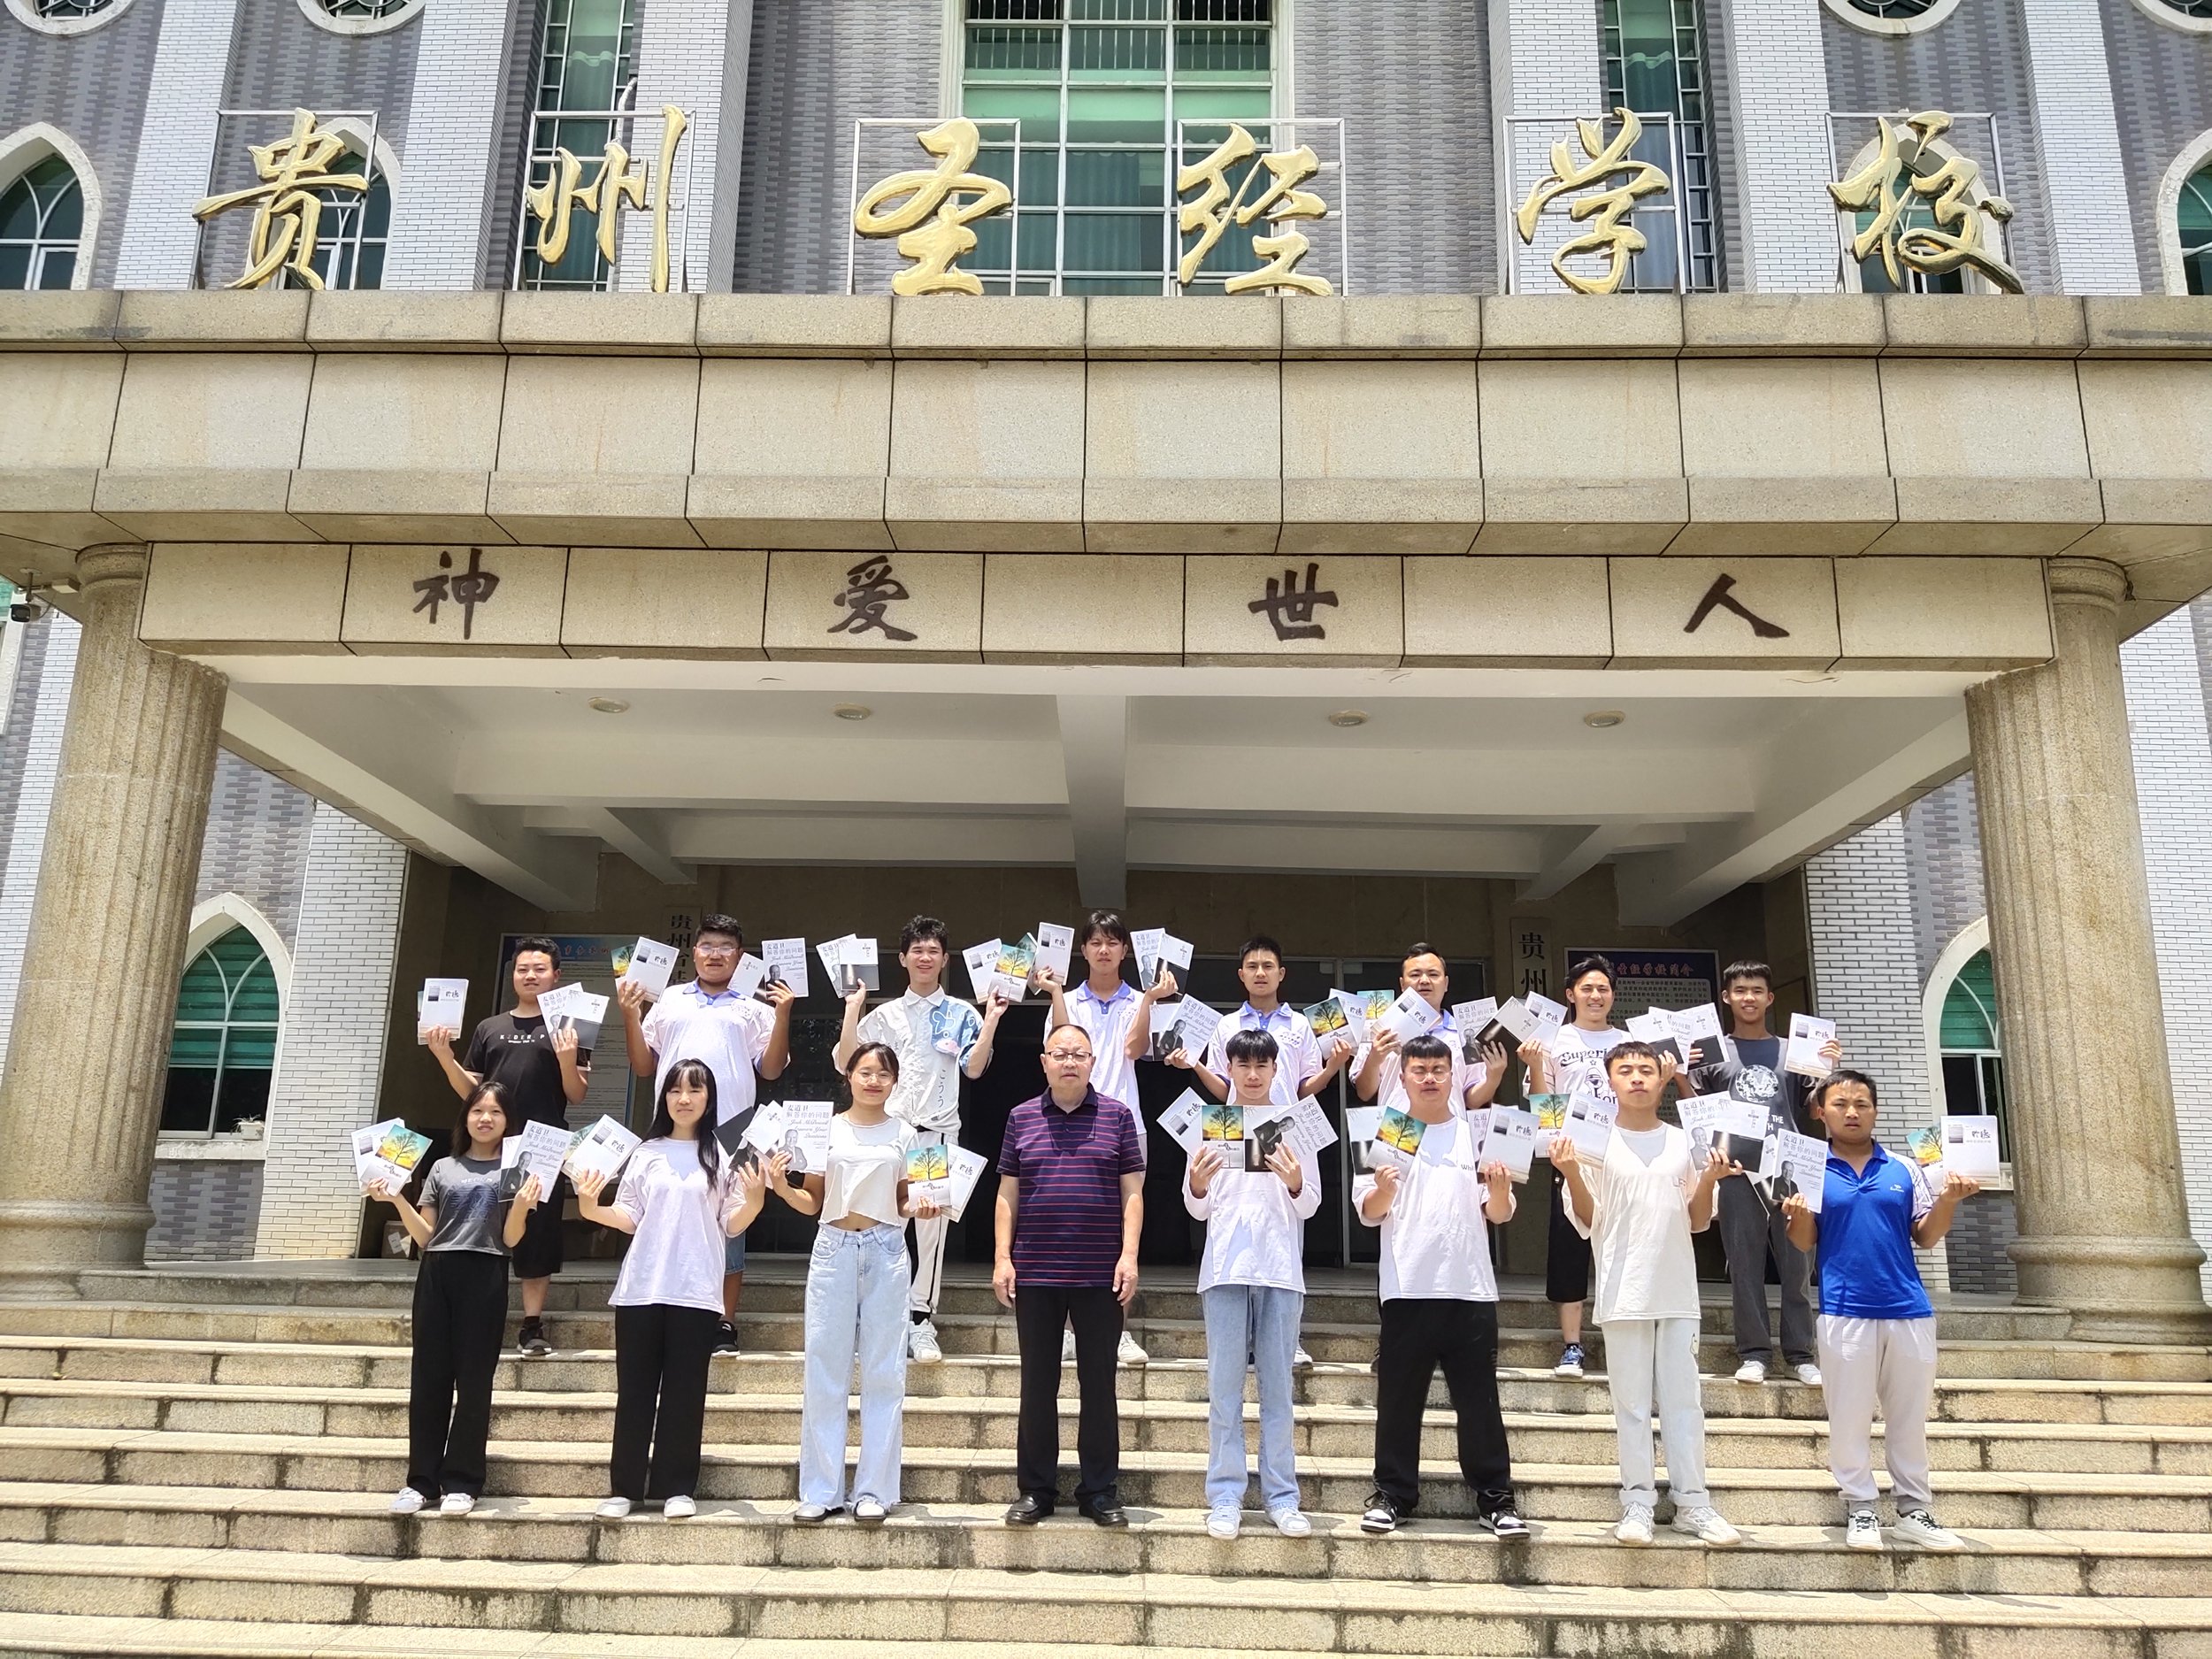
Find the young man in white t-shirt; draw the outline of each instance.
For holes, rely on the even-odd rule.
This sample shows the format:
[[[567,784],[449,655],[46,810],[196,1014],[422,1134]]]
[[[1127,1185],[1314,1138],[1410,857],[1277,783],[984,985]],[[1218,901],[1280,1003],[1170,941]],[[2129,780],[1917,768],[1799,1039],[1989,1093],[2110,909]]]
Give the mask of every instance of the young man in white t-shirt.
[[[1572,1018],[1547,1043],[1525,1043],[1519,1053],[1528,1070],[1527,1094],[1555,1095],[1562,1103],[1580,1095],[1612,1104],[1614,1096],[1606,1074],[1606,1056],[1627,1033],[1608,1024],[1615,997],[1614,970],[1606,957],[1593,955],[1570,964],[1566,994]],[[1560,1176],[1555,1163],[1549,1192],[1546,1280],[1547,1299],[1555,1306],[1563,1349],[1553,1375],[1578,1380],[1584,1376],[1586,1357],[1582,1340],[1584,1305],[1589,1295],[1591,1254],[1587,1240],[1567,1224],[1559,1195]]]
[[[1715,1546],[1740,1543],[1740,1537],[1711,1504],[1705,1480],[1704,1418],[1697,1359],[1701,1310],[1692,1235],[1711,1224],[1717,1181],[1738,1169],[1717,1148],[1700,1164],[1683,1129],[1662,1122],[1657,1108],[1673,1072],[1671,1060],[1638,1040],[1613,1045],[1606,1066],[1619,1110],[1602,1159],[1589,1159],[1563,1133],[1555,1137],[1551,1153],[1570,1222],[1592,1241],[1596,1283],[1595,1317],[1606,1334],[1608,1384],[1616,1413],[1623,1513],[1614,1534],[1624,1544],[1653,1542],[1656,1494],[1652,1432],[1655,1395],[1675,1509],[1673,1529]]]
[[[1487,1226],[1509,1221],[1517,1202],[1504,1166],[1480,1163],[1485,1118],[1455,1110],[1455,1069],[1460,1045],[1432,1034],[1411,1039],[1400,1052],[1403,1111],[1425,1125],[1416,1150],[1355,1179],[1354,1199],[1362,1223],[1380,1228],[1380,1351],[1377,1367],[1376,1488],[1360,1524],[1367,1533],[1390,1533],[1417,1509],[1423,1412],[1434,1372],[1440,1364],[1455,1415],[1460,1471],[1475,1495],[1478,1521],[1502,1538],[1526,1537],[1528,1529],[1518,1515],[1497,1386],[1497,1294]]]
[[[945,925],[934,917],[915,916],[902,931],[899,960],[910,980],[902,997],[866,1010],[867,988],[859,984],[849,994],[834,1057],[841,1072],[861,1043],[882,1042],[899,1058],[898,1077],[886,1107],[888,1114],[914,1131],[912,1145],[955,1147],[959,1143],[960,1079],[980,1078],[991,1062],[996,1031],[1008,1003],[995,992],[984,1013],[945,991],[941,982],[950,956]],[[909,1356],[914,1363],[939,1363],[943,1357],[933,1320],[941,1286],[941,1271],[950,1223],[941,1212],[916,1219],[910,1270]]]

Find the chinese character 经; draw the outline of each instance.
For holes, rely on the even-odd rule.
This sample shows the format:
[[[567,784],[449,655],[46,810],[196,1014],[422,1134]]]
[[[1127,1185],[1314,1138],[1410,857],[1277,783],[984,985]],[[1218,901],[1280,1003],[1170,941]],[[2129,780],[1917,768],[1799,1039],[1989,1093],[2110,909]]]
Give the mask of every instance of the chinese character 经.
[[[257,204],[249,236],[248,269],[230,288],[260,288],[288,269],[302,286],[317,290],[326,286],[313,266],[319,219],[324,204],[317,190],[367,191],[366,173],[333,173],[327,169],[347,150],[344,139],[335,133],[317,131],[317,116],[305,109],[295,109],[289,134],[272,144],[247,147],[261,184],[240,191],[204,198],[192,211],[201,223],[248,201]]]
[[[1248,603],[1249,612],[1267,615],[1279,641],[1326,639],[1325,628],[1314,619],[1317,605],[1339,606],[1339,596],[1332,590],[1320,590],[1317,586],[1317,562],[1310,562],[1305,571],[1305,588],[1301,590],[1295,568],[1286,568],[1280,581],[1271,576],[1266,580],[1264,597]]]
[[[1731,594],[1736,581],[1732,576],[1724,573],[1717,577],[1699,602],[1684,629],[1684,633],[1695,633],[1714,609],[1724,609],[1736,614],[1747,623],[1755,637],[1764,639],[1789,638],[1788,629],[1757,616]]]
[[[1232,221],[1247,227],[1263,216],[1271,227],[1296,219],[1322,219],[1327,216],[1327,205],[1317,195],[1295,188],[1318,173],[1319,162],[1310,146],[1259,155],[1232,193],[1226,176],[1229,168],[1254,157],[1258,143],[1242,125],[1232,124],[1230,136],[1202,160],[1178,170],[1178,197],[1200,189],[1200,196],[1181,204],[1178,224],[1183,235],[1196,232],[1199,239],[1182,253],[1178,268],[1179,283],[1187,288]],[[1223,291],[1230,295],[1281,288],[1324,296],[1334,293],[1328,280],[1294,269],[1310,248],[1307,238],[1293,228],[1278,234],[1255,236],[1252,248],[1270,262],[1258,269],[1229,275]],[[1242,199],[1263,170],[1272,178],[1268,189],[1248,204]]]
[[[970,171],[980,148],[980,135],[974,120],[956,117],[917,134],[922,149],[941,159],[937,167],[897,173],[878,182],[862,197],[854,212],[855,233],[870,238],[896,237],[897,252],[915,262],[892,277],[893,293],[905,296],[945,292],[981,295],[981,280],[954,266],[956,260],[977,246],[978,239],[970,224],[1008,207],[1013,197],[1005,182]],[[906,203],[887,212],[879,210],[902,196]]]
[[[846,572],[847,589],[834,595],[833,602],[849,613],[825,631],[834,634],[841,631],[860,635],[873,628],[895,642],[911,642],[918,634],[896,626],[887,620],[887,613],[889,603],[907,600],[910,596],[903,583],[895,576],[888,556],[870,554]]]
[[[1630,257],[1648,247],[1647,239],[1631,224],[1623,222],[1639,197],[1667,192],[1671,183],[1662,168],[1631,156],[1644,130],[1639,117],[1625,108],[1615,109],[1621,127],[1610,143],[1603,142],[1601,121],[1580,119],[1575,123],[1587,162],[1573,164],[1566,140],[1551,146],[1551,173],[1535,184],[1516,214],[1516,226],[1523,243],[1532,243],[1538,219],[1555,196],[1599,183],[1616,172],[1626,175],[1621,183],[1570,202],[1567,214],[1574,223],[1594,219],[1591,227],[1556,248],[1549,264],[1562,280],[1580,294],[1609,295],[1617,291],[1628,271]],[[1609,265],[1601,275],[1588,278],[1569,269],[1565,262],[1573,256],[1594,252],[1608,255]]]
[[[1891,285],[1903,288],[1901,265],[1933,277],[1969,266],[1996,286],[2016,294],[2024,291],[2018,273],[1984,244],[1981,212],[2002,223],[2013,217],[2013,207],[2004,197],[1985,194],[1975,200],[1981,176],[1978,164],[1957,154],[1942,155],[1936,142],[1953,126],[1953,117],[1942,111],[1924,111],[1895,124],[1878,117],[1878,152],[1858,173],[1827,187],[1839,207],[1873,215],[1851,242],[1852,257],[1863,262],[1878,248]],[[1927,199],[1932,225],[1909,225],[1906,216],[1914,196]]]
[[[436,626],[441,603],[451,602],[464,610],[464,640],[472,639],[474,608],[488,601],[499,585],[499,576],[480,567],[481,548],[470,548],[467,569],[451,575],[452,553],[442,552],[439,557],[439,572],[411,584],[419,597],[412,612],[428,611],[429,624]]]
[[[652,212],[653,243],[650,286],[653,292],[667,292],[670,271],[668,229],[672,166],[677,149],[689,124],[685,112],[672,106],[663,106],[664,127],[657,172],[641,159],[634,164],[626,146],[610,140],[589,184],[580,182],[585,163],[565,148],[555,149],[549,177],[525,190],[526,207],[541,221],[534,249],[541,265],[557,265],[567,252],[572,210],[580,208],[597,217],[596,242],[602,259],[611,266],[617,262],[618,212],[625,199],[634,209]],[[660,184],[657,194],[651,188],[656,175]]]

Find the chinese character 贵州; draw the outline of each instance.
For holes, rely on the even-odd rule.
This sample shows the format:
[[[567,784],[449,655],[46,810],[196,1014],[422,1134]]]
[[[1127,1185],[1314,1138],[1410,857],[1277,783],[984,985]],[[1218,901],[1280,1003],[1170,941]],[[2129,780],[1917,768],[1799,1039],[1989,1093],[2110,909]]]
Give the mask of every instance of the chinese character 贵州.
[[[1314,618],[1317,605],[1338,606],[1340,601],[1333,590],[1321,590],[1317,585],[1317,562],[1310,562],[1305,571],[1305,587],[1301,590],[1295,568],[1286,568],[1280,580],[1271,576],[1266,580],[1264,596],[1248,603],[1249,612],[1266,615],[1279,641],[1326,639],[1325,627]]]
[[[596,242],[602,257],[610,266],[617,262],[618,213],[625,199],[634,210],[651,211],[653,248],[650,283],[652,292],[667,292],[670,271],[668,231],[674,156],[689,123],[686,113],[672,106],[663,106],[664,127],[657,171],[641,159],[634,164],[626,147],[610,140],[589,184],[581,183],[585,163],[565,148],[555,149],[549,177],[525,190],[526,207],[541,222],[533,249],[542,265],[557,265],[567,252],[572,211],[580,207],[597,218]]]
[[[896,251],[915,263],[893,276],[892,292],[903,297],[936,293],[982,294],[981,280],[956,267],[955,261],[975,248],[979,239],[970,225],[1007,207],[1013,198],[1006,182],[971,171],[980,148],[980,134],[973,119],[956,117],[917,134],[921,148],[940,159],[937,167],[901,172],[878,181],[861,199],[854,212],[854,232],[870,238],[896,237]],[[879,210],[903,196],[904,204],[886,212]]]
[[[257,204],[249,237],[248,268],[231,288],[263,287],[287,270],[305,288],[320,290],[326,285],[312,266],[323,202],[317,190],[367,191],[366,173],[334,173],[328,169],[346,150],[346,141],[338,134],[317,130],[317,116],[305,109],[295,109],[288,135],[269,145],[247,147],[261,184],[245,189],[204,198],[193,210],[193,218],[202,222],[250,201]]]
[[[1178,197],[1197,189],[1201,194],[1180,206],[1178,227],[1183,235],[1197,233],[1198,240],[1181,254],[1178,268],[1179,284],[1187,288],[1232,221],[1248,227],[1263,216],[1271,227],[1298,219],[1320,219],[1327,217],[1328,207],[1318,195],[1295,188],[1317,173],[1320,163],[1310,145],[1288,151],[1257,154],[1257,142],[1242,125],[1232,124],[1229,137],[1201,161],[1178,169]],[[1225,280],[1224,292],[1230,295],[1282,288],[1325,296],[1335,291],[1326,280],[1294,269],[1311,247],[1306,236],[1293,228],[1254,237],[1253,249],[1269,262],[1256,270],[1234,273]],[[1249,204],[1242,199],[1263,171],[1271,177],[1268,189]],[[1226,177],[1230,167],[1252,160],[1233,194]]]
[[[1684,633],[1695,633],[1715,609],[1724,609],[1736,614],[1747,623],[1755,637],[1764,639],[1789,638],[1789,630],[1757,616],[1731,594],[1736,580],[1724,572],[1717,577],[1701,597],[1684,629]]]
[[[1872,215],[1850,244],[1854,258],[1863,261],[1878,249],[1892,286],[1903,287],[1901,265],[1932,277],[1970,267],[1997,287],[2016,294],[2024,291],[2019,274],[1984,243],[1983,213],[2001,223],[2013,217],[2013,206],[2004,197],[1985,193],[1976,201],[1981,176],[1979,164],[1956,154],[1942,155],[1936,143],[1954,121],[1945,111],[1924,111],[1897,124],[1878,117],[1876,154],[1859,173],[1827,187],[1839,207]],[[1926,199],[1931,224],[1909,224],[1908,211],[1915,196]]]
[[[890,557],[878,554],[866,557],[846,572],[846,589],[833,596],[833,603],[848,613],[825,631],[832,634],[844,632],[858,635],[875,629],[895,642],[911,642],[918,636],[889,622],[887,613],[890,603],[910,598],[908,588],[895,576]]]
[[[464,641],[472,638],[473,609],[490,599],[501,581],[496,574],[480,567],[482,549],[472,547],[466,570],[452,573],[452,553],[442,552],[439,557],[439,572],[416,581],[411,585],[419,596],[412,612],[428,611],[428,622],[434,626],[438,622],[440,604],[450,602],[464,609]]]
[[[1550,174],[1535,184],[1516,214],[1516,226],[1522,242],[1532,244],[1538,219],[1555,196],[1599,183],[1616,173],[1626,175],[1620,183],[1570,202],[1567,212],[1571,221],[1594,220],[1587,230],[1561,244],[1551,256],[1551,268],[1566,285],[1582,294],[1609,295],[1617,291],[1627,273],[1632,256],[1647,249],[1648,238],[1624,219],[1640,197],[1669,192],[1671,183],[1663,168],[1632,155],[1644,131],[1640,119],[1625,107],[1616,107],[1620,130],[1609,143],[1603,142],[1601,120],[1578,119],[1575,125],[1587,161],[1574,164],[1566,140],[1552,144]],[[1567,259],[1584,253],[1603,253],[1609,261],[1603,273],[1590,278],[1568,269]]]

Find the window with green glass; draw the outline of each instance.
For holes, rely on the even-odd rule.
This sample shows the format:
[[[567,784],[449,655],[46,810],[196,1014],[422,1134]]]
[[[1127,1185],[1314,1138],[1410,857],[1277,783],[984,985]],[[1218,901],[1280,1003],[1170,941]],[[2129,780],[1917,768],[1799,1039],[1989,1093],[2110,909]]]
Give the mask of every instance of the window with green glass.
[[[0,189],[0,289],[67,289],[73,285],[82,232],[83,200],[81,184],[70,165],[58,155],[48,154]]]
[[[2177,210],[2177,230],[2187,293],[2199,296],[2212,295],[2212,165],[2208,165],[2183,181]]]
[[[1601,47],[1608,109],[1625,106],[1641,117],[1671,117],[1667,123],[1648,122],[1634,154],[1669,173],[1673,188],[1664,196],[1644,198],[1630,218],[1650,244],[1632,258],[1623,291],[1716,291],[1722,286],[1707,55],[1699,0],[1602,0]],[[1687,259],[1678,257],[1677,214],[1681,218],[1680,242]]]
[[[534,119],[526,167],[526,186],[536,187],[554,176],[557,150],[564,149],[584,162],[588,180],[618,124],[605,112],[630,108],[634,93],[634,40],[636,0],[545,0]],[[526,288],[596,290],[611,287],[612,270],[598,251],[598,215],[580,207],[571,212],[569,242],[561,259],[548,263],[526,243],[522,255],[519,286]],[[596,118],[559,119],[565,111],[598,112]],[[534,220],[526,220],[526,234],[534,240]]]
[[[315,192],[321,204],[315,252],[311,264],[326,289],[379,289],[389,232],[391,197],[388,177],[357,150],[350,150],[333,165],[335,172],[363,171],[370,181],[365,193],[323,187]],[[305,287],[296,273],[286,271],[283,286]]]
[[[2002,1057],[1991,952],[1984,949],[1965,963],[1947,993],[1939,1018],[1939,1043],[1947,1113],[1950,1115],[1990,1115],[1998,1118],[2001,1156],[2010,1158]]]
[[[234,927],[203,949],[188,964],[180,985],[169,1059],[160,1127],[165,1132],[204,1134],[231,1131],[242,1119],[265,1118],[280,1017],[280,997],[273,969],[258,941],[243,927]]]
[[[976,224],[979,247],[961,263],[997,292],[1152,295],[1169,291],[1179,255],[1174,178],[1179,166],[1203,158],[1240,122],[1263,144],[1270,142],[1276,45],[1272,0],[966,0],[961,112],[980,122],[985,148],[978,167],[1015,186],[1018,211]],[[1217,288],[1226,275],[1258,267],[1250,229],[1232,228],[1210,255],[1193,288]],[[1178,122],[1202,123],[1185,129],[1183,154],[1177,156]]]

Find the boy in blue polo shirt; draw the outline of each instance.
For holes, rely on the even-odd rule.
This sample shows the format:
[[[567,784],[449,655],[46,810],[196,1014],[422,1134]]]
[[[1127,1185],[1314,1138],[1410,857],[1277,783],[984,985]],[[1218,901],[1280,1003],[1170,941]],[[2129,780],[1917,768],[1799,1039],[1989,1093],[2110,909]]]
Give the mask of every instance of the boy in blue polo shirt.
[[[1939,1356],[1934,1315],[1913,1255],[1913,1247],[1932,1248],[1947,1233],[1960,1202],[1978,1190],[1978,1182],[1953,1172],[1934,1193],[1914,1164],[1893,1157],[1875,1141],[1876,1087],[1870,1077],[1840,1069],[1816,1087],[1811,1107],[1826,1128],[1831,1148],[1818,1213],[1794,1193],[1782,1205],[1791,1242],[1803,1252],[1817,1250],[1820,1310],[1816,1336],[1830,1428],[1830,1466],[1847,1508],[1847,1545],[1855,1549],[1881,1550],[1884,1545],[1877,1514],[1870,1437],[1877,1404],[1885,1424],[1886,1457],[1897,1510],[1896,1534],[1929,1550],[1956,1551],[1964,1546],[1932,1516],[1925,1430]]]

